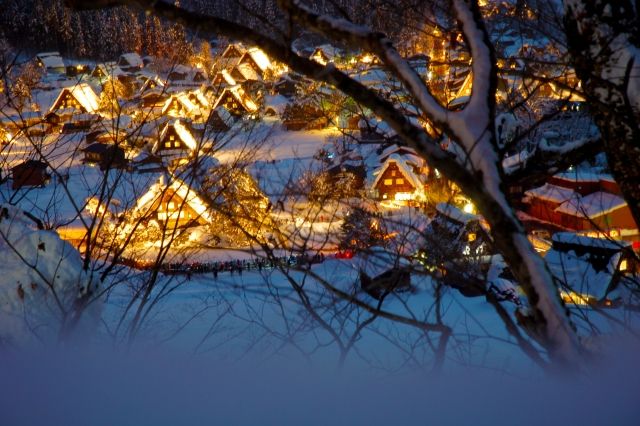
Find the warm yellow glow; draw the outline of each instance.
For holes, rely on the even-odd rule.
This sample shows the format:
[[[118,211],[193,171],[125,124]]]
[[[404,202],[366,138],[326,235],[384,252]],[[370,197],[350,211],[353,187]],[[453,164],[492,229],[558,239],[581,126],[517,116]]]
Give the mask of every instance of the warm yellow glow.
[[[83,66],[79,64],[76,66],[77,71],[78,70],[82,70],[83,68]]]
[[[367,54],[366,54],[362,57],[361,61],[364,63],[368,64],[372,62],[373,61],[373,57],[371,55]]]
[[[621,271],[623,272],[628,270],[628,261],[627,259],[623,259],[620,263],[619,267],[619,271]]]
[[[409,201],[413,199],[414,198],[412,193],[403,192],[399,192],[395,194],[395,200],[398,201]]]
[[[261,50],[257,48],[250,50],[250,53],[252,57],[256,63],[262,70],[266,70],[267,69],[271,66],[271,62],[267,55]]]
[[[465,213],[474,214],[475,210],[475,208],[473,204],[471,203],[467,203],[463,208],[463,210]]]
[[[468,242],[472,242],[476,240],[476,234],[474,233],[469,233],[468,236]]]
[[[591,305],[595,302],[594,298],[588,295],[575,292],[571,291],[566,292],[561,290],[560,293],[562,299],[565,303],[570,304],[585,306]]]

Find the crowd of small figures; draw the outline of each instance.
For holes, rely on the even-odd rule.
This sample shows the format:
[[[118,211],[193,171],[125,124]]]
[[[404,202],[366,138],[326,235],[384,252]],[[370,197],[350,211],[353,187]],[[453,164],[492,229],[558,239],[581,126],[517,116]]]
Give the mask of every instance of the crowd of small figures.
[[[219,273],[228,272],[232,275],[236,272],[241,275],[243,271],[273,269],[279,267],[295,267],[320,263],[326,259],[324,253],[318,253],[312,256],[306,254],[285,256],[268,258],[242,259],[211,262],[196,262],[168,263],[159,265],[160,272],[169,275],[184,274],[189,277],[193,274],[199,274],[212,273],[216,278]],[[157,262],[147,261],[143,261],[125,258],[121,258],[118,263],[141,270],[151,270],[158,267]]]

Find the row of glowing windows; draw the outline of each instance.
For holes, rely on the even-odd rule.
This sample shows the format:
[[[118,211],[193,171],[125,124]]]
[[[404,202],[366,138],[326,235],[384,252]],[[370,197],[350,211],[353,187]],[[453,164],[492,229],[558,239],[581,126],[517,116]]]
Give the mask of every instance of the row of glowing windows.
[[[170,134],[169,139],[170,140],[165,141],[164,146],[166,148],[172,148],[172,147],[176,148],[180,148],[181,145],[179,140],[176,140],[174,136]]]
[[[389,186],[393,185],[393,179],[384,179],[384,182],[383,182],[385,186]],[[403,178],[396,178],[395,181],[396,185],[403,185],[405,182]]]

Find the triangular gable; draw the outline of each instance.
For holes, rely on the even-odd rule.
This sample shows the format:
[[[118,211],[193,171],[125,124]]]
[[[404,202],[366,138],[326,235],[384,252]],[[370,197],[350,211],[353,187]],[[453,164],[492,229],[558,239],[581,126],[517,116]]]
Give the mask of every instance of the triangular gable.
[[[231,75],[228,70],[222,70],[216,74],[213,80],[213,84],[216,85],[226,84],[231,86],[236,85],[236,81],[235,80]]]
[[[238,63],[238,64],[242,64],[246,63],[251,65],[255,70],[262,73],[271,67],[271,62],[267,55],[263,51],[258,48],[251,48],[243,54]]]
[[[223,58],[238,58],[242,56],[245,51],[245,50],[241,45],[237,44],[229,44],[225,50],[224,51],[222,55]]]
[[[372,185],[375,188],[378,184],[384,173],[391,164],[391,163],[395,163],[403,177],[414,187],[414,190],[420,189],[423,185],[418,176],[413,171],[404,158],[396,154],[392,154],[375,172],[374,170],[375,179]]]
[[[165,103],[162,110],[162,114],[166,114],[178,117],[182,116],[184,114],[191,114],[198,108],[188,97],[185,93],[179,93],[171,96]]]
[[[186,149],[192,152],[196,150],[198,145],[197,142],[191,133],[180,120],[175,120],[174,122],[165,124],[161,132],[158,141],[153,145],[151,153],[155,154],[162,150],[182,150]],[[166,146],[167,143],[171,143],[171,146]],[[171,136],[173,136],[174,140],[170,140]],[[181,146],[175,146],[177,142]]]
[[[79,109],[84,113],[96,113],[99,107],[99,98],[90,86],[84,82],[70,87],[63,88],[49,110],[49,112],[54,112],[58,110],[70,108]]]
[[[200,196],[183,181],[178,178],[173,178],[169,186],[165,182],[165,178],[163,175],[157,183],[152,186],[149,191],[140,197],[137,202],[135,209],[135,213],[146,215],[157,212],[160,206],[164,203],[171,202],[175,203],[174,207],[178,208],[183,203],[191,209],[197,216],[192,219],[208,223],[212,223],[212,217],[207,206]],[[168,206],[163,206],[168,211]]]
[[[255,112],[258,108],[256,104],[245,94],[241,87],[237,86],[229,88],[225,88],[214,105],[214,109],[220,106],[223,106],[229,110],[234,110],[231,104],[235,103],[247,112]]]
[[[142,59],[139,54],[134,52],[126,53],[121,55],[118,62],[118,65],[128,67],[142,68],[144,64]]]

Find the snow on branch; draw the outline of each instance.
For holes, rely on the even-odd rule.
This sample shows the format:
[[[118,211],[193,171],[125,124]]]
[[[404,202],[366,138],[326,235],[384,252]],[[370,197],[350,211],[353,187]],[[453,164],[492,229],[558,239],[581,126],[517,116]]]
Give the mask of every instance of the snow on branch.
[[[435,122],[446,127],[448,111],[433,97],[425,83],[417,73],[397,51],[390,40],[382,33],[372,31],[368,28],[360,26],[341,18],[337,18],[327,15],[318,15],[307,7],[301,4],[299,0],[279,0],[280,5],[283,9],[288,11],[291,17],[298,22],[310,27],[324,36],[338,39],[357,48],[365,48],[378,56],[396,76],[400,79],[423,110]]]

